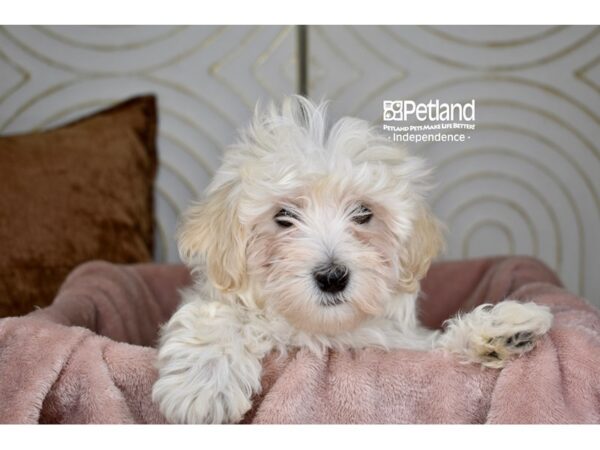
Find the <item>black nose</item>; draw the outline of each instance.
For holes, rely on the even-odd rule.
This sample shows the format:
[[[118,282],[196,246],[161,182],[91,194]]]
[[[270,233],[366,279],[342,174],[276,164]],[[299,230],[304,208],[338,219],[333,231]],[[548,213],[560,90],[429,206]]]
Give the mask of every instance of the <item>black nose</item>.
[[[336,293],[344,290],[349,280],[350,272],[348,268],[342,265],[333,263],[320,267],[313,272],[313,275],[317,285],[321,291],[328,293]]]

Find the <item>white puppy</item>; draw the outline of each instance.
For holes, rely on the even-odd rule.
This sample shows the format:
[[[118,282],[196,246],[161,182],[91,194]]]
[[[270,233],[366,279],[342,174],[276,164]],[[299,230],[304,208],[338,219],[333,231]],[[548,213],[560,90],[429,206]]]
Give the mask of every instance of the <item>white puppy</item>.
[[[329,349],[376,347],[429,350],[439,347],[458,354],[462,360],[499,368],[512,357],[530,350],[538,337],[549,331],[553,317],[546,308],[530,303],[506,301],[495,306],[485,305],[463,316],[450,319],[443,332],[426,329],[419,324],[416,313],[419,283],[442,244],[439,226],[425,202],[427,172],[422,161],[394,145],[362,119],[343,118],[327,131],[324,104],[316,105],[301,97],[290,97],[278,109],[273,105],[264,112],[257,111],[251,125],[241,132],[240,140],[225,153],[223,163],[202,201],[189,209],[178,233],[180,255],[195,274],[195,284],[183,293],[183,304],[162,330],[158,358],[159,378],[153,388],[153,397],[168,420],[175,423],[228,423],[240,421],[251,406],[251,399],[261,388],[261,361],[267,353],[301,346],[317,353]]]

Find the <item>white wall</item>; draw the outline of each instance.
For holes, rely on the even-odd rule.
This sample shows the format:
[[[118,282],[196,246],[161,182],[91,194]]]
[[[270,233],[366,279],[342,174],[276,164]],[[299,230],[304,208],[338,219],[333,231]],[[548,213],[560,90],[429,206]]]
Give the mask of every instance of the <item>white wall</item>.
[[[379,121],[382,99],[441,99],[445,101],[477,100],[477,130],[467,145],[446,144],[414,147],[436,167],[438,186],[433,195],[434,210],[449,225],[447,258],[514,253],[536,255],[556,270],[570,289],[600,302],[600,27],[576,27],[327,27],[309,27],[309,92],[313,98],[331,97],[334,115],[350,114]],[[52,126],[131,95],[150,91],[159,95],[161,121],[159,142],[161,160],[156,197],[158,216],[158,260],[177,260],[172,236],[177,215],[205,187],[218,163],[221,149],[233,139],[235,128],[246,121],[257,98],[266,99],[297,91],[298,79],[296,29],[291,27],[0,27],[0,134]]]

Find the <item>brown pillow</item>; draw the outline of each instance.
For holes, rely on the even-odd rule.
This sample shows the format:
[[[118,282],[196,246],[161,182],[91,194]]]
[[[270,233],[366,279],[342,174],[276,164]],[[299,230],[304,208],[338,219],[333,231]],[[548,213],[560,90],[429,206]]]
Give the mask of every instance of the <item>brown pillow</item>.
[[[153,251],[153,187],[157,164],[156,139],[156,109],[154,96],[136,97],[108,109],[53,130],[28,134],[0,137],[0,316],[24,314],[36,307],[50,304],[67,273],[79,264],[92,259],[101,259],[119,263],[151,261]]]

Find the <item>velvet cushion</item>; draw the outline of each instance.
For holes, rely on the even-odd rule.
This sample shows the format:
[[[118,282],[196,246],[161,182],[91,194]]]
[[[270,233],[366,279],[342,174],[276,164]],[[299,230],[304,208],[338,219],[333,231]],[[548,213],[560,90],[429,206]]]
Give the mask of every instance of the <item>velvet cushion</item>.
[[[46,306],[51,302],[65,277],[76,266],[91,259],[101,259],[117,263],[151,262],[153,251],[153,188],[157,162],[156,137],[156,107],[153,95],[133,98],[110,108],[53,130],[20,135],[0,137],[0,316],[25,314],[37,306]]]

